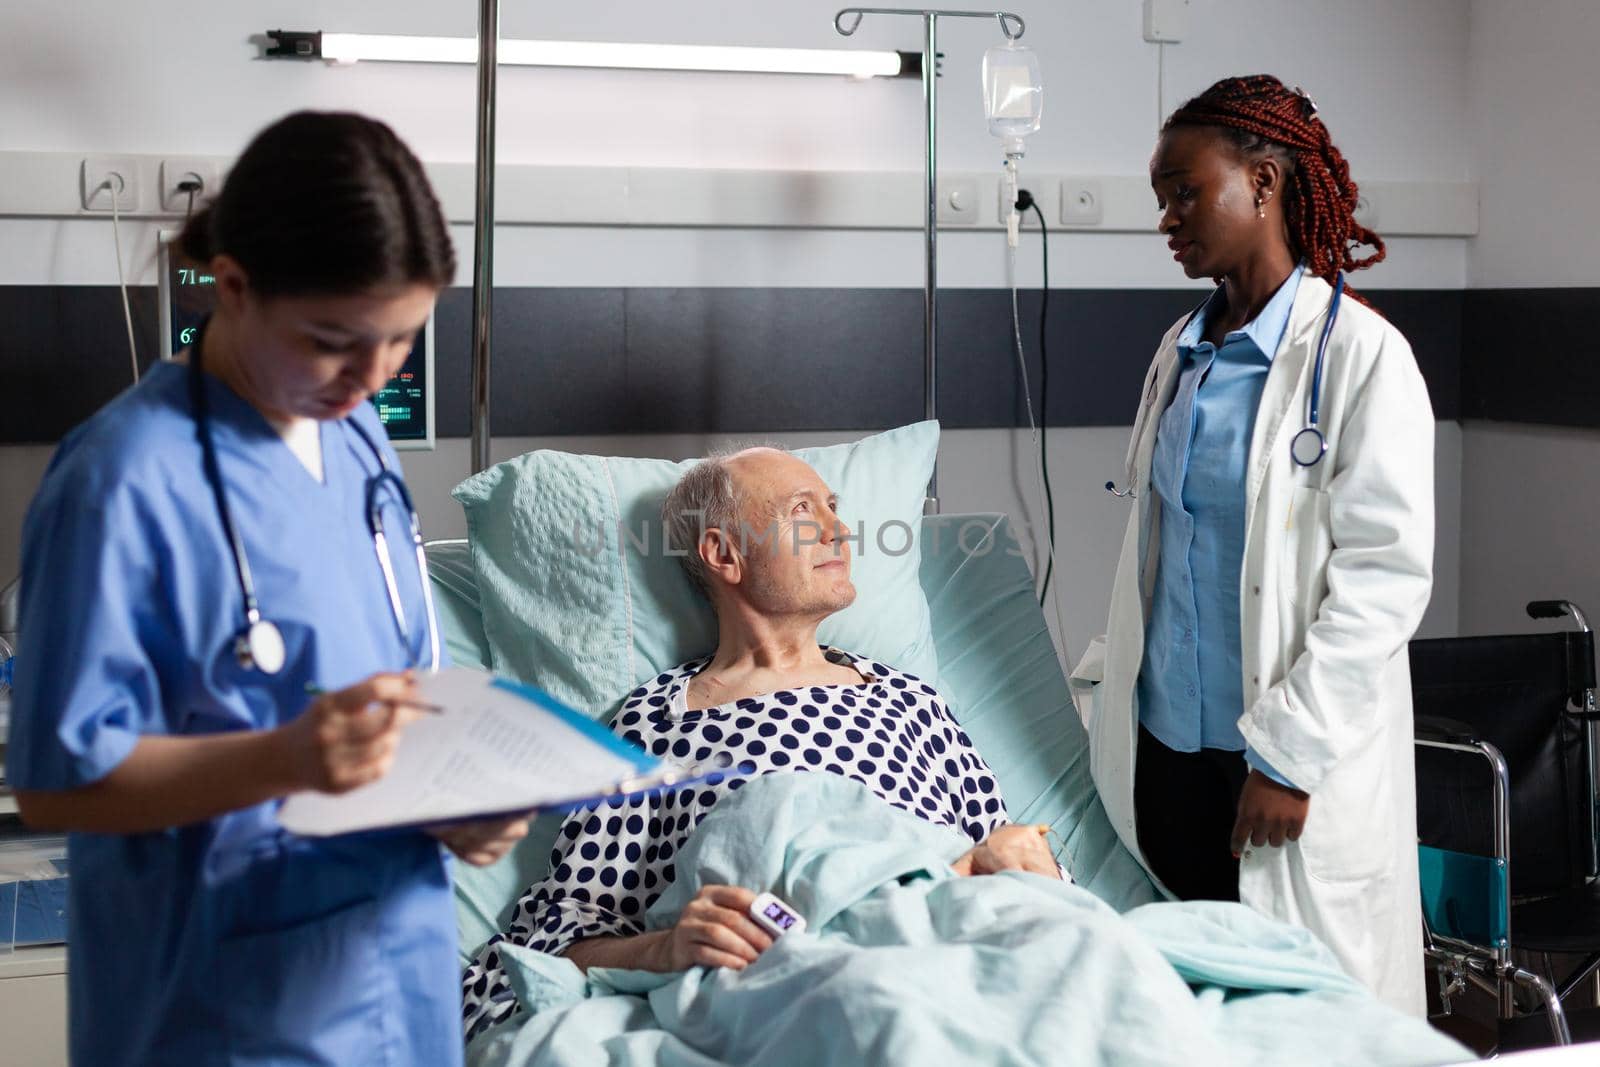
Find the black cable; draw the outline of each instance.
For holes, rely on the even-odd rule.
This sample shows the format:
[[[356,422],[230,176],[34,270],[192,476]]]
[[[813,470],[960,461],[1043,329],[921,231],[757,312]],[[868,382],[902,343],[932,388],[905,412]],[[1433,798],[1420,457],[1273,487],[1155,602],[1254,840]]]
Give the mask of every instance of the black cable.
[[[1048,535],[1050,550],[1040,596],[1041,608],[1046,598],[1053,571],[1055,548],[1055,522],[1054,507],[1046,449],[1048,386],[1047,320],[1049,288],[1048,255],[1048,231],[1042,210],[1034,200],[1031,205],[1038,219],[1041,230],[1042,272],[1041,304],[1039,334],[1041,371],[1040,384],[1040,417],[1039,424],[1040,462],[1047,506]]]
[[[1048,257],[1048,229],[1041,209],[1036,201],[1027,190],[1020,190],[1016,206],[1019,211],[1025,212],[1030,208],[1035,212],[1041,229],[1042,279],[1039,339],[1041,370],[1038,430],[1039,458],[1047,510],[1047,534],[1049,547],[1044,578],[1039,593],[1039,602],[1042,608],[1047,598],[1049,585],[1053,574],[1055,547],[1055,528],[1053,495],[1048,467],[1046,434],[1047,430],[1048,375],[1047,323],[1049,288]]]
[[[203,188],[203,182],[196,179],[185,179],[177,184],[176,189],[187,194],[187,201],[184,219],[186,224],[192,215],[196,196]]]

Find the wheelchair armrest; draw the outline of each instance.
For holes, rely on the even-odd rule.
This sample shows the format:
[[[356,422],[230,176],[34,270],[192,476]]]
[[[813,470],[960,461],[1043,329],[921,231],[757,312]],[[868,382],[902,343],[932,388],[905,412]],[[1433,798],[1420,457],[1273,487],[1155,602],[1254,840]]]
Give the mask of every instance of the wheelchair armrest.
[[[1476,745],[1479,741],[1475,729],[1469,724],[1442,716],[1425,716],[1415,716],[1414,723],[1414,732],[1416,740],[1455,744]]]

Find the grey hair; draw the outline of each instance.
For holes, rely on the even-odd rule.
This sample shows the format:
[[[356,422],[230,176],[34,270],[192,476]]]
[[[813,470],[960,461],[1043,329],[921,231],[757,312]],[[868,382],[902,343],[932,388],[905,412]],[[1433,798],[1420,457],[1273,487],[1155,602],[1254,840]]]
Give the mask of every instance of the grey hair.
[[[760,443],[717,448],[691,467],[668,493],[662,505],[661,514],[666,546],[675,552],[692,583],[708,599],[712,599],[708,569],[697,551],[705,532],[714,529],[736,536],[744,516],[744,501],[728,466],[729,460],[744,452],[761,448],[787,452],[780,444]]]

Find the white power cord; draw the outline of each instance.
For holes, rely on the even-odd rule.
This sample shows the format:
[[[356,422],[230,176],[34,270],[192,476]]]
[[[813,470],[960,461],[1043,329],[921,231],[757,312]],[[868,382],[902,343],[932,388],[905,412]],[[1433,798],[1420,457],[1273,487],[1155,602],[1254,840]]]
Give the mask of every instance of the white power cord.
[[[108,190],[111,200],[111,205],[115,254],[119,287],[124,311],[133,380],[136,385],[140,381],[140,375],[129,298],[123,270],[123,260],[120,242],[120,223],[117,202],[119,192],[114,183],[115,178],[109,178],[99,187]]]
[[[1033,447],[1031,454],[1035,459],[1032,464],[1041,515],[1049,516],[1044,504],[1046,494],[1039,459],[1041,454],[1038,428],[1034,418],[1028,372],[1021,333],[1016,274],[1016,247],[1009,246],[1007,252],[1007,282],[1010,290],[1014,347],[1018,362]],[[1070,653],[1066,643],[1066,631],[1058,594],[1050,596],[1057,627],[1057,635],[1063,657],[1070,667]],[[1051,531],[1046,531],[1044,541],[1052,572],[1058,575],[1062,572],[1057,564]],[[1055,592],[1059,593],[1060,581]]]
[[[1158,134],[1165,120],[1164,107],[1164,42],[1158,42],[1158,67],[1157,90],[1157,122],[1156,127]]]

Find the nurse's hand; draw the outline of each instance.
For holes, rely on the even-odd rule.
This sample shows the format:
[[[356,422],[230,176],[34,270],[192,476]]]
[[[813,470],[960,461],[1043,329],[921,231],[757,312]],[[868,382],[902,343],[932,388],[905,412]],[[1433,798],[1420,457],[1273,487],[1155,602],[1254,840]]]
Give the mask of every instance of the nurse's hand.
[[[1009,824],[995,828],[982,844],[970,850],[952,864],[952,869],[960,876],[985,875],[1007,870],[1022,870],[1059,879],[1060,871],[1045,839],[1037,826]]]
[[[278,729],[287,750],[291,774],[298,788],[330,793],[343,793],[381,778],[392,764],[402,728],[422,712],[413,710],[418,699],[412,678],[406,674],[379,674],[348,688],[318,696],[298,718]]]
[[[442,843],[461,860],[475,866],[488,866],[497,861],[528,833],[529,826],[526,816],[515,816],[506,818],[476,820],[429,828],[427,833]]]
[[[1252,770],[1247,778],[1240,797],[1236,822],[1232,832],[1231,849],[1234,856],[1239,857],[1247,845],[1281,847],[1285,841],[1299,840],[1309,811],[1309,795],[1303,791],[1280,784],[1259,771]]]

